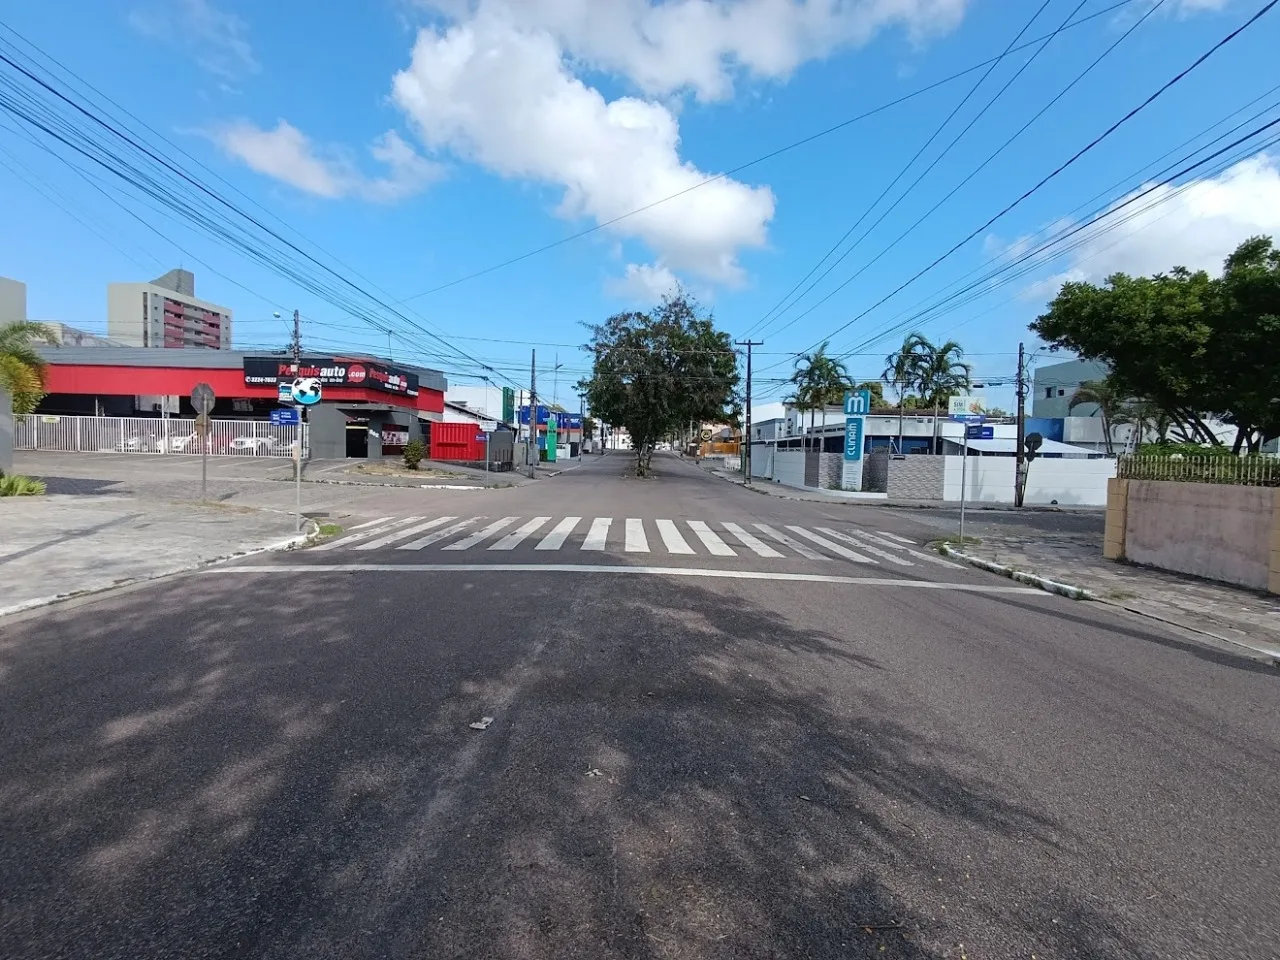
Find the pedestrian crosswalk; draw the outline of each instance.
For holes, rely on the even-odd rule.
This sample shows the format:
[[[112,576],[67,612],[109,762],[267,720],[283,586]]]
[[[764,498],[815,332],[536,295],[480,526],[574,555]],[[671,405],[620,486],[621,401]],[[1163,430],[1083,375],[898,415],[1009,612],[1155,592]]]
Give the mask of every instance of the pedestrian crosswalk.
[[[444,516],[438,517],[411,516],[398,518],[381,517],[356,524],[338,538],[318,545],[313,550],[370,552],[379,550],[420,551],[431,548],[450,553],[490,551],[506,553],[530,547],[535,551],[619,552],[629,555],[664,554],[673,556],[727,558],[741,557],[780,560],[839,561],[904,568],[924,563],[956,568],[955,564],[922,549],[913,541],[894,533],[831,525],[816,526],[697,520],[595,517]]]

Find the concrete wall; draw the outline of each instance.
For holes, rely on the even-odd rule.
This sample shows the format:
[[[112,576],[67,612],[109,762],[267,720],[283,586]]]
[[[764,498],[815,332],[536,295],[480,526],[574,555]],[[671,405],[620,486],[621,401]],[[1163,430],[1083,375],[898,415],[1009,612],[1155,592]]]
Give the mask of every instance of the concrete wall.
[[[1272,584],[1272,549],[1278,496],[1275,488],[1175,482],[1127,480],[1122,556],[1129,561],[1257,589],[1268,589]]]
[[[751,463],[752,477],[762,479],[773,479],[775,464],[776,445],[767,443],[756,443],[751,445]]]
[[[784,450],[776,451],[775,460],[774,480],[790,486],[805,487],[805,452],[801,450]]]
[[[1060,458],[1040,458],[1029,464],[1024,503],[1031,505],[1100,506],[1107,505],[1107,481],[1116,475],[1116,461],[1111,459]],[[966,498],[969,502],[1013,503],[1016,462],[1012,456],[970,456],[965,480]],[[949,501],[960,501],[963,458],[959,456],[946,456],[943,499]]]
[[[888,466],[888,496],[892,498],[938,500],[942,498],[945,463],[945,457],[925,455],[909,455],[900,459],[890,459]]]
[[[13,468],[14,419],[12,414],[11,399],[8,393],[0,388],[0,472],[9,473]]]

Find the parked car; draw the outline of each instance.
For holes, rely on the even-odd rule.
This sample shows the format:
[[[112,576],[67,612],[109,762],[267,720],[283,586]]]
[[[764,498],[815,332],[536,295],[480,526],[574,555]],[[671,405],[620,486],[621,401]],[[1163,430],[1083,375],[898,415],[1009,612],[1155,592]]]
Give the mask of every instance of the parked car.
[[[261,437],[243,436],[232,439],[226,448],[229,454],[263,456],[268,455],[286,455],[292,453],[292,445],[270,437]]]

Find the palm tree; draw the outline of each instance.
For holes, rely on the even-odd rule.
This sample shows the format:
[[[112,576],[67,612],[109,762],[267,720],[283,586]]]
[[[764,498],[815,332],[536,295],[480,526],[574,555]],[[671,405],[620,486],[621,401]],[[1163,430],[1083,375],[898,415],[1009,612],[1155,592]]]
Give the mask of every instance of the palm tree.
[[[928,352],[932,350],[932,346],[926,338],[917,331],[905,337],[901,348],[885,358],[886,366],[881,378],[895,389],[897,396],[899,415],[898,453],[902,452],[904,409],[907,392],[918,385],[920,372]]]
[[[816,408],[842,402],[844,393],[851,388],[852,382],[845,365],[840,359],[827,355],[829,341],[822,343],[816,350],[797,359],[791,382],[796,388],[793,400],[799,409],[810,411],[810,436],[814,433]]]
[[[13,412],[20,415],[32,413],[43,397],[46,365],[32,344],[38,340],[54,345],[58,343],[56,335],[46,326],[38,322],[22,320],[0,324],[0,388],[12,395]]]
[[[1101,417],[1105,446],[1108,456],[1114,455],[1114,447],[1112,435],[1113,426],[1128,419],[1127,398],[1117,389],[1110,377],[1102,380],[1085,381],[1076,388],[1069,401],[1068,406],[1069,411],[1086,404],[1096,404],[1095,414]]]
[[[946,403],[952,395],[969,389],[971,381],[971,366],[963,361],[963,348],[955,341],[948,341],[939,346],[935,346],[925,340],[920,349],[924,355],[918,374],[917,384],[923,397],[934,408],[933,430],[933,452],[938,453],[938,422],[940,407]]]

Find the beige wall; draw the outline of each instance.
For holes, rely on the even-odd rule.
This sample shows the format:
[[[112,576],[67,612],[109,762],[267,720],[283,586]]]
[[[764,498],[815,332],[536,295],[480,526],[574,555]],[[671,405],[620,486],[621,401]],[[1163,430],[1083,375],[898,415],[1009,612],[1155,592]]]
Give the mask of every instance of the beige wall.
[[[1104,555],[1167,570],[1264,590],[1271,586],[1274,530],[1279,491],[1273,488],[1183,482],[1130,480],[1112,482]]]

